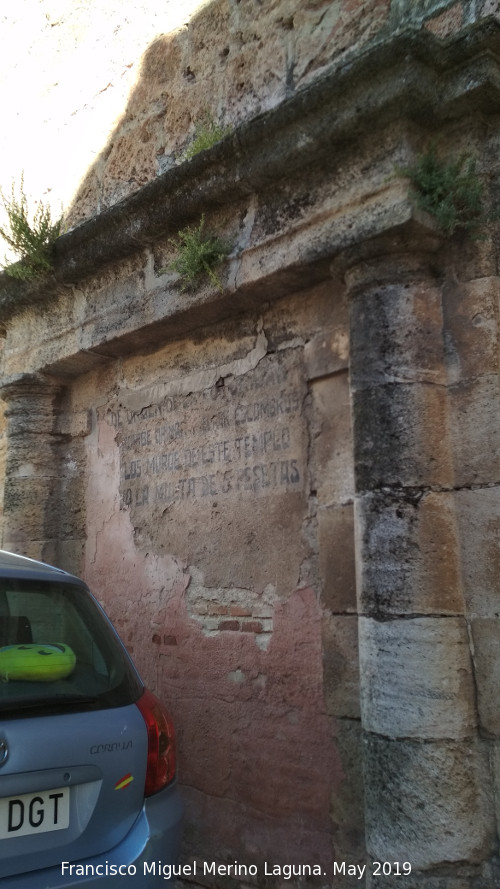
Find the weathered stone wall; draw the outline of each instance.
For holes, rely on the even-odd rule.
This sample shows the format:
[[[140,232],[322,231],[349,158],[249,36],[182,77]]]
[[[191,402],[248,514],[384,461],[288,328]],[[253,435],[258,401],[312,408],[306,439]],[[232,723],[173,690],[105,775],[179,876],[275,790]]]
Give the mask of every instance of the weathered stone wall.
[[[110,612],[147,681],[171,707],[176,720],[187,815],[183,862],[200,861],[199,882],[233,888],[231,880],[200,875],[202,860],[258,865],[259,879],[237,881],[282,889],[291,881],[264,874],[264,863],[317,865],[322,873],[293,885],[391,887],[410,889],[489,889],[498,884],[497,564],[498,560],[498,243],[494,226],[484,241],[449,240],[413,208],[406,181],[394,174],[437,137],[443,154],[473,151],[491,203],[497,201],[500,15],[492,3],[283,3],[249,3],[210,3],[181,31],[156,41],[148,52],[126,113],[71,209],[73,223],[89,218],[57,242],[54,279],[28,286],[2,279],[0,309],[6,330],[2,370],[7,422],[3,545],[83,573]],[[234,249],[219,271],[221,290],[206,281],[184,293],[168,268],[175,232],[204,213],[207,228],[227,235]],[[237,127],[230,138],[188,162],[181,157],[209,88],[214,113]],[[412,875],[398,876],[395,862],[412,864]],[[391,862],[392,874],[378,873],[374,861]]]

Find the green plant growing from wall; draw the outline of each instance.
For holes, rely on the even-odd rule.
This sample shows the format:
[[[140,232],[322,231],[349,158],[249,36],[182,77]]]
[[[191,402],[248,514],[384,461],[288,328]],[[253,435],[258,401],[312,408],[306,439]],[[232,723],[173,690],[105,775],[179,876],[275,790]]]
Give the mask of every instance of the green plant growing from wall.
[[[397,168],[398,175],[408,178],[412,185],[412,196],[416,206],[432,215],[441,229],[450,236],[459,231],[466,232],[477,236],[480,227],[489,221],[483,210],[484,185],[477,171],[477,161],[471,155],[463,153],[457,159],[443,159],[438,157],[434,144],[425,153],[421,154],[411,166],[404,168]]]
[[[52,221],[50,208],[39,202],[33,214],[29,213],[27,200],[24,190],[24,181],[22,176],[18,196],[16,196],[16,190],[13,183],[10,199],[0,190],[0,196],[7,214],[8,226],[0,228],[0,235],[19,258],[15,263],[5,261],[4,270],[8,276],[24,280],[31,280],[42,277],[53,271],[53,245],[61,233],[62,218]]]
[[[182,283],[181,290],[185,291],[189,289],[201,278],[205,276],[222,292],[222,285],[214,269],[231,251],[232,247],[228,242],[218,236],[205,231],[205,217],[202,215],[199,225],[195,227],[190,227],[178,232],[176,240],[170,240],[169,244],[177,250],[177,257],[168,265],[167,270],[172,270],[178,274]]]
[[[202,151],[210,148],[231,132],[231,127],[222,125],[216,122],[212,115],[208,113],[195,125],[195,133],[192,141],[184,153],[183,158],[185,160],[190,159]]]

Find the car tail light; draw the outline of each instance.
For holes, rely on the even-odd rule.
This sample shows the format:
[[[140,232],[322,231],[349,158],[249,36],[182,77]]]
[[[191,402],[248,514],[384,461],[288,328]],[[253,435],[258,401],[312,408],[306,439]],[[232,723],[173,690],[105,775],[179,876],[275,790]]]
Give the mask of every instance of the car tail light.
[[[145,785],[145,796],[149,796],[157,792],[171,782],[175,776],[176,765],[175,733],[171,718],[161,703],[151,691],[147,690],[137,702],[137,706],[143,717],[147,727],[148,739],[147,767]]]

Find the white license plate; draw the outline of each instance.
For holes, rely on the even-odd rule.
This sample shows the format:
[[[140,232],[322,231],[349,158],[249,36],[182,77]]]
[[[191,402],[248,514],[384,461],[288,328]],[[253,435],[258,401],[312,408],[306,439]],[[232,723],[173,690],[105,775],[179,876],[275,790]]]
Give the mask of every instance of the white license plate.
[[[69,813],[70,791],[68,787],[63,787],[44,791],[7,798],[0,798],[0,839],[4,839],[48,832],[67,828],[69,824]]]

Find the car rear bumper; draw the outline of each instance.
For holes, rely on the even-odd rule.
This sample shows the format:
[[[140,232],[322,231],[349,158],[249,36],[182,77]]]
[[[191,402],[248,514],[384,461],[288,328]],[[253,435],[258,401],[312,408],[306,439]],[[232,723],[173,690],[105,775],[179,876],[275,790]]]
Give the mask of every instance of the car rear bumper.
[[[64,861],[64,855],[58,865],[40,870],[34,870],[21,874],[0,878],[0,889],[71,889],[80,886],[84,889],[103,889],[105,879],[112,889],[157,889],[175,885],[175,875],[170,876],[172,866],[176,864],[180,847],[182,829],[183,807],[176,782],[164,790],[145,800],[143,808],[134,825],[122,842],[104,854],[74,862]]]

